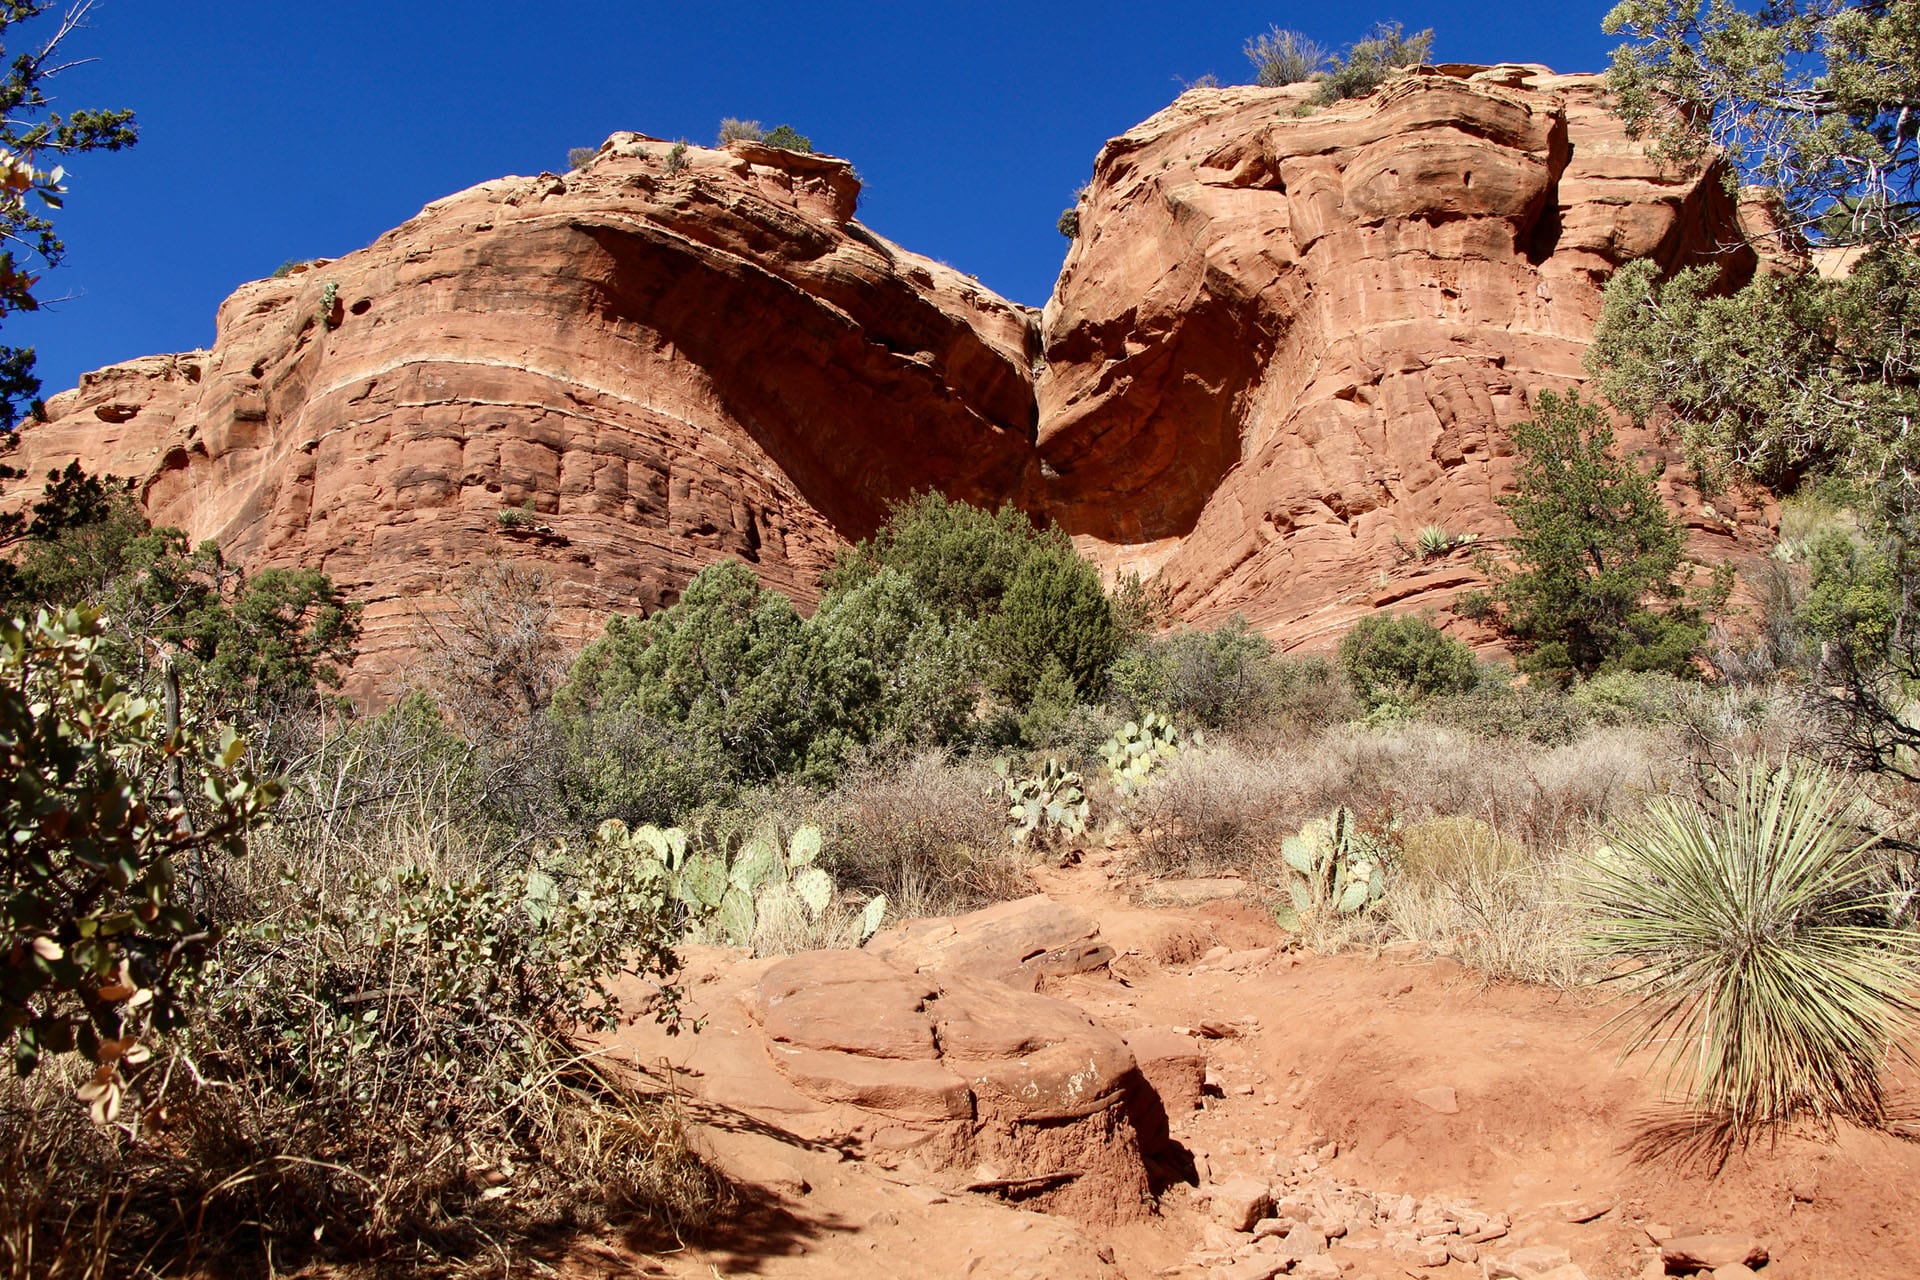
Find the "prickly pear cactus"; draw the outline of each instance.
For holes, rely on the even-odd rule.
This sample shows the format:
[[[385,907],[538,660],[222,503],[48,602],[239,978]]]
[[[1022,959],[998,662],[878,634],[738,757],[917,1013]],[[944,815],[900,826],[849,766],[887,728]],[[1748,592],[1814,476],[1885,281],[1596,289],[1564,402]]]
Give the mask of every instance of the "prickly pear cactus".
[[[1057,759],[1049,756],[1039,773],[1014,776],[1006,759],[995,761],[995,772],[1000,776],[1008,807],[1009,836],[1016,848],[1031,843],[1045,847],[1062,838],[1073,839],[1085,833],[1090,807],[1079,773],[1065,769]]]
[[[1160,713],[1149,713],[1137,722],[1130,722],[1099,748],[1110,780],[1122,796],[1131,796],[1137,793],[1163,765],[1177,755],[1181,747],[1180,738],[1169,717]]]
[[[793,922],[804,912],[804,919],[817,926],[826,921],[839,894],[830,874],[816,864],[824,840],[820,828],[808,824],[797,829],[783,847],[771,822],[761,825],[729,858],[724,848],[690,848],[686,831],[645,826],[631,830],[615,819],[600,827],[596,838],[640,854],[641,874],[662,879],[671,897],[683,904],[700,932],[730,945],[751,946],[762,925],[770,921]],[[867,941],[883,922],[888,905],[884,894],[867,901],[855,924],[858,944]]]
[[[1298,834],[1283,841],[1282,857],[1290,873],[1288,888],[1290,904],[1275,908],[1276,921],[1289,930],[1298,930],[1304,920],[1331,915],[1352,915],[1369,910],[1386,892],[1385,849],[1380,842],[1361,830],[1351,810],[1341,807],[1328,817],[1309,821]]]

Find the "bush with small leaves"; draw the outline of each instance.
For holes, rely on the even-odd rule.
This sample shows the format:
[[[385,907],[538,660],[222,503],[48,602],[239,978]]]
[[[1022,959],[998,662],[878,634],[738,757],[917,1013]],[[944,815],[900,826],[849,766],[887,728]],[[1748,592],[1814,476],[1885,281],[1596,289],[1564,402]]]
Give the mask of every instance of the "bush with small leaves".
[[[170,729],[158,703],[122,690],[98,657],[104,626],[95,614],[78,610],[63,617],[0,621],[0,828],[8,848],[0,869],[0,1042],[25,1074],[46,1055],[79,1051],[97,1067],[81,1093],[103,1121],[118,1109],[124,1067],[152,1053],[151,1035],[180,1025],[180,992],[205,959],[218,933],[195,916],[180,891],[179,878],[211,853],[234,854],[279,794],[277,784],[255,780],[240,766],[245,748],[229,729],[214,739],[190,723]]]
[[[687,157],[689,145],[684,139],[674,143],[668,152],[664,164],[664,172],[670,176],[676,174],[687,168],[689,163]]]
[[[1080,219],[1078,209],[1070,207],[1062,211],[1056,223],[1057,230],[1065,237],[1071,240],[1080,237]]]
[[[598,149],[591,147],[574,147],[569,149],[567,156],[567,164],[570,171],[584,170],[591,165],[598,153]]]
[[[759,142],[764,141],[766,134],[758,121],[727,117],[720,122],[716,146],[724,147],[732,141],[746,141]]]
[[[1375,612],[1361,619],[1342,640],[1338,658],[1357,696],[1372,710],[1388,703],[1408,705],[1430,695],[1467,692],[1474,687],[1477,677],[1472,651],[1462,642],[1446,634],[1424,617]]]
[[[1320,80],[1315,99],[1322,104],[1367,96],[1383,84],[1391,72],[1405,66],[1423,63],[1432,55],[1433,33],[1431,29],[1408,35],[1399,22],[1377,24],[1366,37],[1329,59],[1330,68]]]
[[[813,149],[809,138],[800,134],[787,124],[781,124],[768,133],[761,139],[766,145],[785,150],[800,153],[812,153]]]

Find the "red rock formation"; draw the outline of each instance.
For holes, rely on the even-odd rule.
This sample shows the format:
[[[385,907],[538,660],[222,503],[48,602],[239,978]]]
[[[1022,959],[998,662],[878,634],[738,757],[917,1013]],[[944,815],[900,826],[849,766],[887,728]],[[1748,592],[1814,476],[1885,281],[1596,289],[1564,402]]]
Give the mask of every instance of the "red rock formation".
[[[1493,499],[1511,480],[1506,426],[1527,416],[1532,394],[1578,383],[1608,274],[1625,260],[1650,255],[1672,266],[1721,256],[1737,278],[1755,268],[1719,174],[1664,174],[1604,109],[1599,79],[1514,67],[1430,69],[1398,79],[1366,100],[1310,110],[1304,89],[1197,89],[1103,149],[1079,216],[1082,228],[1045,315],[1045,369],[1039,381],[1040,450],[1053,474],[1051,512],[1110,568],[1164,572],[1180,614],[1201,622],[1239,610],[1283,643],[1324,643],[1372,607],[1441,604],[1477,578],[1463,554],[1429,563],[1407,555],[1423,525],[1489,536],[1508,530]],[[1718,559],[1736,549],[1735,526],[1686,486],[1673,458],[1668,493],[1697,532],[1695,553]],[[1754,513],[1716,498],[1738,520]]]
[[[1406,557],[1420,526],[1495,535],[1511,466],[1505,431],[1539,390],[1577,382],[1608,272],[1636,255],[1678,264],[1721,255],[1738,276],[1755,268],[1719,174],[1665,175],[1604,111],[1598,79],[1506,67],[1423,69],[1360,101],[1308,111],[1300,89],[1198,89],[1104,148],[1044,328],[1044,370],[1038,318],[953,271],[888,243],[853,220],[858,183],[846,162],[741,143],[717,151],[616,134],[582,172],[494,181],[436,202],[365,250],[241,288],[222,306],[214,350],[113,366],[49,403],[52,420],[23,431],[21,458],[32,476],[68,461],[141,480],[152,518],[219,541],[242,565],[316,564],[369,606],[359,690],[403,664],[419,621],[467,564],[501,554],[547,565],[572,639],[589,636],[608,613],[660,607],[705,563],[735,555],[804,603],[840,540],[869,533],[891,501],[928,487],[989,505],[1007,500],[1058,519],[1109,567],[1164,572],[1180,613],[1203,622],[1240,610],[1284,644],[1325,643],[1368,608],[1440,606],[1476,577],[1463,554],[1427,563]],[[1750,506],[1711,510],[1674,465],[1668,483],[1706,559],[1737,553]],[[29,481],[0,496],[17,507],[35,491]]]
[[[667,143],[622,133],[583,172],[494,181],[436,202],[365,250],[241,288],[221,308],[213,351],[143,360],[97,372],[49,404],[52,421],[24,430],[18,462],[34,477],[77,456],[89,470],[139,478],[152,519],[216,540],[242,565],[317,565],[367,605],[361,688],[404,659],[419,618],[465,565],[495,554],[541,561],[551,572],[573,638],[590,636],[608,613],[659,608],[704,564],[729,555],[750,562],[768,583],[807,601],[840,539],[872,531],[890,501],[930,486],[980,502],[1035,501],[1029,314],[948,268],[898,248],[853,221],[858,184],[847,162],[737,142],[724,151],[689,148],[674,162]],[[530,514],[504,526],[497,514],[524,505]]]

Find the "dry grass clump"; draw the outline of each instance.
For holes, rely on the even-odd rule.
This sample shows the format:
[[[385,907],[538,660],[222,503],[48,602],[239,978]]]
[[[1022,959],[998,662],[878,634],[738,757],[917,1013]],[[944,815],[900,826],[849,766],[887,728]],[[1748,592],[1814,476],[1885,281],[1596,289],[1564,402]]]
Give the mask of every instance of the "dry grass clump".
[[[1561,852],[1535,852],[1481,820],[1467,817],[1442,817],[1415,823],[1400,832],[1393,889],[1380,902],[1380,920],[1390,936],[1426,945],[1488,975],[1564,987],[1574,986],[1587,976],[1590,959],[1578,946],[1583,917],[1572,882],[1575,861]]]
[[[1031,892],[1022,857],[1009,844],[1000,781],[986,764],[933,752],[920,754],[894,767],[868,766],[855,771],[821,802],[820,819],[827,836],[825,862],[842,886],[889,897],[891,919],[955,914]]]
[[[1379,903],[1362,913],[1317,916],[1303,941],[1318,948],[1380,943],[1397,938],[1430,945],[1492,975],[1568,985],[1586,970],[1569,870],[1598,826],[1638,811],[1650,797],[1684,788],[1686,775],[1672,736],[1640,727],[1595,730],[1562,747],[1547,747],[1527,740],[1495,741],[1417,721],[1380,728],[1348,725],[1288,743],[1261,747],[1230,739],[1186,750],[1128,805],[1126,816],[1141,868],[1155,877],[1241,870],[1283,900],[1291,875],[1281,857],[1282,842],[1310,820],[1344,808],[1385,852],[1390,886]]]
[[[1184,750],[1129,803],[1124,817],[1134,836],[1142,868],[1154,876],[1208,874],[1231,867],[1248,868],[1276,857],[1280,841],[1296,827],[1303,807],[1287,765],[1290,757],[1225,741]]]

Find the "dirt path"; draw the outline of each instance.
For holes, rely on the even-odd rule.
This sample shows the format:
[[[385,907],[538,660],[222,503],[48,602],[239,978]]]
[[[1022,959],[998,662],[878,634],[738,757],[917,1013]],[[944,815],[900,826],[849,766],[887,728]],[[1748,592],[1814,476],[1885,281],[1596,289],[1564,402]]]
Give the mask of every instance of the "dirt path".
[[[1281,1244],[1231,1230],[1233,1188],[1255,1185],[1279,1192],[1281,1219],[1345,1212],[1352,1225],[1298,1275],[1334,1266],[1350,1277],[1498,1277],[1515,1257],[1540,1264],[1522,1274],[1614,1280],[1642,1276],[1660,1238],[1708,1232],[1750,1234],[1768,1247],[1770,1280],[1895,1279],[1920,1275],[1920,1144],[1851,1131],[1828,1143],[1803,1133],[1736,1157],[1714,1178],[1668,1154],[1636,1160],[1661,1096],[1638,1062],[1621,1065],[1597,1033],[1607,1014],[1583,996],[1487,983],[1453,963],[1396,955],[1321,957],[1284,951],[1284,936],[1258,911],[1232,898],[1162,908],[1137,905],[1110,854],[1097,852],[1077,867],[1038,873],[1041,890],[1094,916],[1114,957],[1103,970],[1047,981],[1045,990],[1122,1034],[1154,1027],[1194,1033],[1205,1055],[1206,1095],[1197,1109],[1170,1117],[1172,1136],[1190,1157],[1191,1181],[1166,1180],[1153,1214],[1097,1229],[959,1188],[966,1178],[931,1174],[884,1123],[847,1133],[786,1099],[760,1045],[744,1042],[726,955],[691,962],[694,1004],[712,1017],[706,1032],[672,1040],[639,1025],[620,1037],[619,1051],[644,1064],[673,1063],[701,1144],[741,1185],[745,1211],[720,1235],[666,1253],[654,1241],[614,1241],[579,1262],[585,1274],[691,1276],[1060,1278],[1255,1277]],[[1204,899],[1211,886],[1185,885],[1175,894]],[[1579,1272],[1553,1273],[1562,1251]]]

